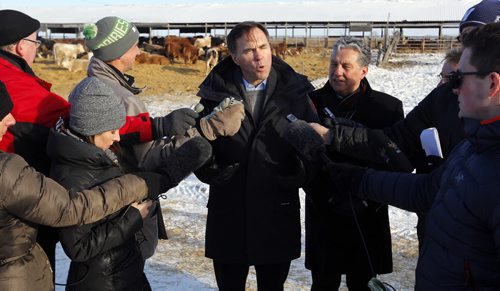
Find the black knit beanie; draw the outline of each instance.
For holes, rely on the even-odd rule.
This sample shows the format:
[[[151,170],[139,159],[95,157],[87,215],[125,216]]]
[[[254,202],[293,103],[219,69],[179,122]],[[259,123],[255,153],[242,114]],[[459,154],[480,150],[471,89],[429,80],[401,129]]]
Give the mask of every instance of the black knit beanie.
[[[6,9],[4,10],[0,10],[0,46],[12,44],[24,38],[37,31],[40,27],[40,22],[37,20],[19,11]]]

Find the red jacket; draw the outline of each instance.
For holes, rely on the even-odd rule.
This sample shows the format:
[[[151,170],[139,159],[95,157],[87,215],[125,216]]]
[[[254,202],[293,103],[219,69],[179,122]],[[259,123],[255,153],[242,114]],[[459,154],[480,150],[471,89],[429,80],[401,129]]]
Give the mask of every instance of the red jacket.
[[[68,121],[70,105],[67,100],[56,94],[50,92],[51,84],[35,76],[31,69],[24,60],[17,56],[0,50],[0,80],[4,82],[14,104],[12,114],[16,120],[16,124],[10,127],[8,131],[0,142],[0,150],[21,155],[30,165],[47,176],[50,170],[50,161],[46,154],[46,145],[49,131],[61,117]],[[127,138],[132,144],[152,141],[152,130],[148,112],[126,117],[126,122],[120,130],[120,135],[127,137],[136,137],[135,139]]]
[[[44,174],[49,174],[50,163],[45,151],[49,129],[54,126],[59,117],[68,118],[70,105],[65,99],[55,94],[50,92],[51,84],[44,81],[34,75],[26,64],[21,62],[21,65],[25,65],[26,71],[24,71],[5,58],[3,53],[0,57],[0,80],[4,82],[13,102],[14,107],[11,113],[16,120],[16,124],[11,127],[0,142],[0,149],[7,152],[14,152],[20,155],[33,167]],[[7,55],[7,57],[12,57],[12,55]]]

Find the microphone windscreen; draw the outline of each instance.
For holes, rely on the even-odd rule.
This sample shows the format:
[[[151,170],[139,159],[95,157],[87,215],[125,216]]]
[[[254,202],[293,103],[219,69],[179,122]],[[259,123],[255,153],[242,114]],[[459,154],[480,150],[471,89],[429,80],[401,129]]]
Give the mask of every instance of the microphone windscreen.
[[[298,120],[294,122],[289,123],[284,134],[285,140],[301,155],[308,161],[315,161],[319,159],[321,153],[325,150],[323,141],[320,135],[306,122],[302,120]]]
[[[192,172],[201,167],[212,155],[212,148],[210,143],[202,137],[197,136],[190,139],[172,152],[168,154],[162,166],[162,170],[166,173],[173,183],[178,183]]]

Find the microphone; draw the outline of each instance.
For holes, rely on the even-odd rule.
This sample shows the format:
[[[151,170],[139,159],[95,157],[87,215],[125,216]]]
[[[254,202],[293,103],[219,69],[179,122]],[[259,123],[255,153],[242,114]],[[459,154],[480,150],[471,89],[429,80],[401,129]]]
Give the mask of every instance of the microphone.
[[[192,107],[193,110],[199,114],[204,110],[204,106],[200,103],[198,103]]]
[[[331,163],[330,159],[326,156],[325,151],[326,149],[322,139],[318,133],[306,122],[302,120],[297,120],[288,124],[285,132],[283,137],[294,149],[308,161],[318,161],[320,158],[326,161],[325,158]]]

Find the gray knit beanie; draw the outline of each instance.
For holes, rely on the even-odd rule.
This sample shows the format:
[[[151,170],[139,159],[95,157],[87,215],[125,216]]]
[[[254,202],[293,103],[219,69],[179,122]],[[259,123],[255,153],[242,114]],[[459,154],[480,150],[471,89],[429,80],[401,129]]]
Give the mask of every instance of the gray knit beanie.
[[[71,129],[84,136],[90,136],[102,133],[106,131],[115,130],[121,128],[125,122],[126,113],[125,106],[120,98],[114,94],[112,89],[96,77],[88,77],[77,85],[71,93],[69,99],[71,105],[69,123]]]
[[[106,62],[114,60],[120,57],[128,51],[138,41],[139,35],[138,29],[132,24],[118,17],[110,16],[101,19],[94,24],[85,25],[83,32],[85,43],[89,50],[93,52],[95,57]]]

